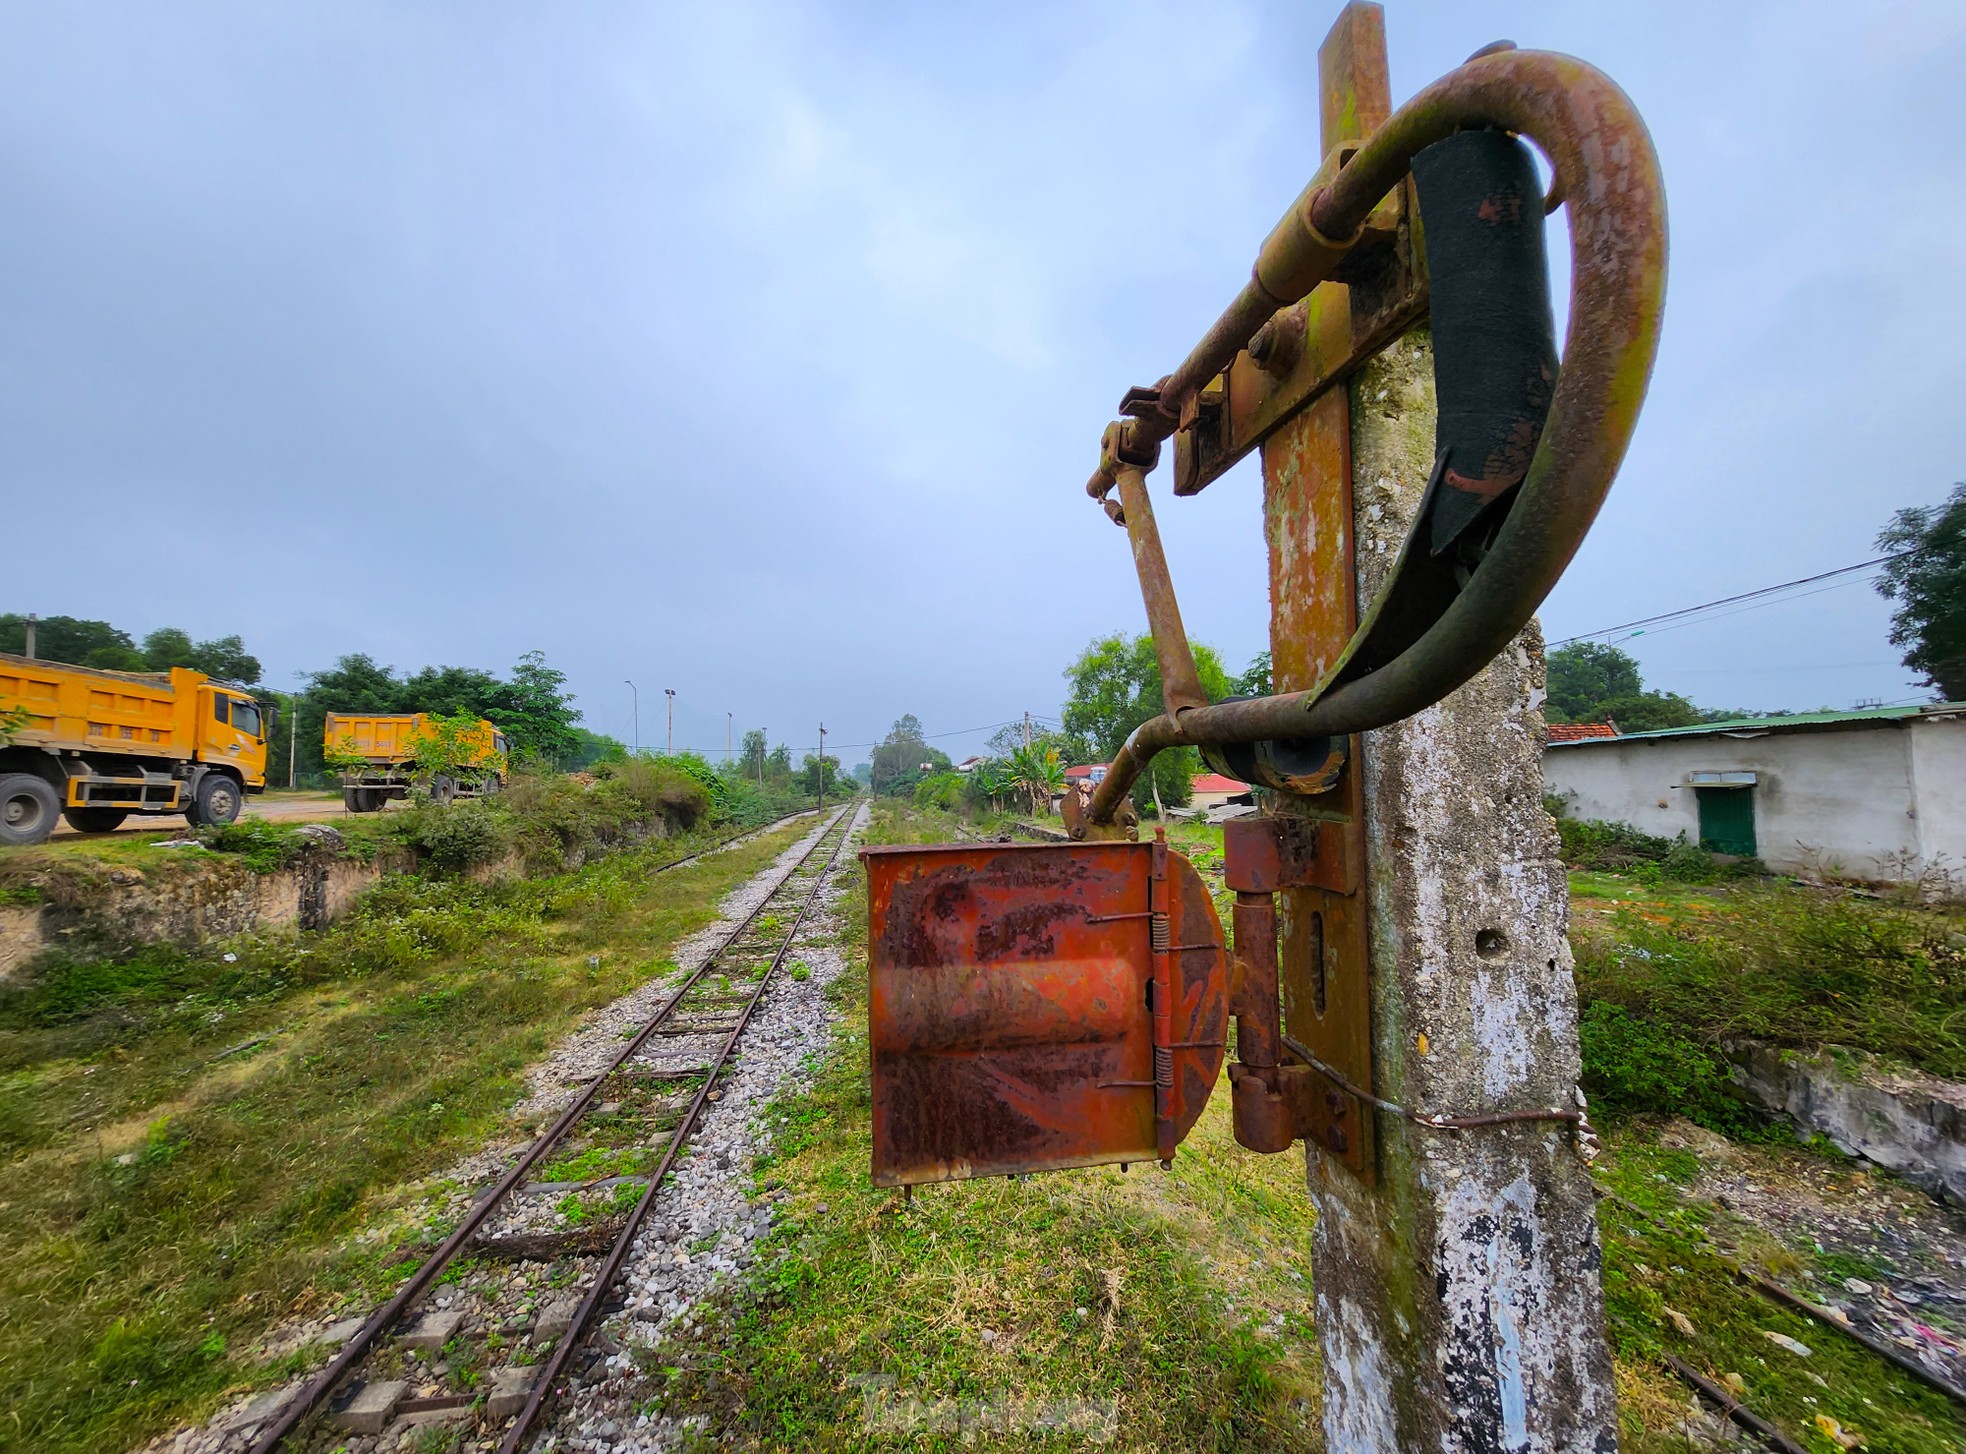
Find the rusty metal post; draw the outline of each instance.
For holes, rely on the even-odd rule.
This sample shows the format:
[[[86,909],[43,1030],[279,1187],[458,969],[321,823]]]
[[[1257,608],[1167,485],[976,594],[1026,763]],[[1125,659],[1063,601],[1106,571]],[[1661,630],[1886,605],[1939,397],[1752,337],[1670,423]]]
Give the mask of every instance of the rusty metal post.
[[[1280,798],[1279,812],[1335,820],[1364,867],[1358,881],[1278,893],[1285,1032],[1353,1081],[1419,1112],[1450,1116],[1499,1107],[1570,1105],[1579,1071],[1575,997],[1565,930],[1567,887],[1541,800],[1543,650],[1534,625],[1494,662],[1437,706],[1358,739],[1345,778],[1327,795]],[[1308,1185],[1319,1209],[1314,1253],[1328,1448],[1339,1451],[1595,1451],[1615,1448],[1615,1409],[1602,1318],[1598,1238],[1590,1180],[1568,1124],[1546,1121],[1446,1131],[1370,1110],[1359,1116],[1376,1140],[1363,1177],[1327,1144],[1310,1143]],[[1352,633],[1357,605],[1381,586],[1420,503],[1434,461],[1432,346],[1423,329],[1407,335],[1273,434],[1263,447],[1266,528],[1270,546],[1276,691],[1310,687]],[[1320,52],[1324,150],[1376,128],[1391,111],[1381,9],[1356,2],[1346,8]]]

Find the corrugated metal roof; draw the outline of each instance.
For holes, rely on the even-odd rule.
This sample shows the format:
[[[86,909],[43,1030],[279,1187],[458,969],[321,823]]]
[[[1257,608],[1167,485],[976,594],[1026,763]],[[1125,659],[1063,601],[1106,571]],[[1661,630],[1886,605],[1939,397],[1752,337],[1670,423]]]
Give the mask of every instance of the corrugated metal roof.
[[[1606,743],[1669,737],[1839,728],[1872,723],[1888,723],[1923,717],[1942,717],[1966,714],[1966,701],[1876,708],[1836,712],[1799,713],[1757,718],[1738,718],[1683,727],[1640,732],[1627,732],[1612,738],[1595,737],[1562,742],[1553,739],[1549,746],[1572,748]]]

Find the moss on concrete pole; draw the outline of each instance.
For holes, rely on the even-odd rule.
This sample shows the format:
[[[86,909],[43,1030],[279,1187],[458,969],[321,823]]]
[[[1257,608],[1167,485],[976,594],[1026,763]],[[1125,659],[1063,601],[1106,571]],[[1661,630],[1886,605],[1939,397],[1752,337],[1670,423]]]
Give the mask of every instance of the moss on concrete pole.
[[[1603,1331],[1600,1246],[1591,1181],[1568,1124],[1547,1121],[1453,1132],[1427,1129],[1376,1112],[1379,1182],[1371,1189],[1316,1148],[1309,1153],[1308,1183],[1319,1210],[1314,1256],[1319,1330],[1326,1371],[1325,1433],[1333,1454],[1433,1451],[1611,1451],[1616,1445],[1612,1366]],[[1374,1061],[1378,1094],[1424,1113],[1572,1106],[1580,1069],[1575,991],[1566,932],[1567,882],[1541,796],[1544,666],[1540,629],[1532,624],[1503,655],[1446,700],[1411,719],[1362,737]],[[1431,341],[1419,331],[1391,347],[1350,381],[1350,462],[1358,598],[1373,599],[1418,508],[1434,458]]]

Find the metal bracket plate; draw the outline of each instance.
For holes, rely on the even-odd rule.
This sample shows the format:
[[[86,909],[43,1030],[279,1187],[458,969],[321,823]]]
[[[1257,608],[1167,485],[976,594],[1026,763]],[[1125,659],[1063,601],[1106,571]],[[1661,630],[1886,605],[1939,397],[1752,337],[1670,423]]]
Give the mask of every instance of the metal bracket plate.
[[[1107,841],[1065,845],[962,845],[863,849],[868,882],[874,1182],[888,1186],[1167,1158],[1201,1113],[1222,1065],[1228,1018],[1227,962],[1221,926],[1204,882],[1187,861],[1158,842]]]

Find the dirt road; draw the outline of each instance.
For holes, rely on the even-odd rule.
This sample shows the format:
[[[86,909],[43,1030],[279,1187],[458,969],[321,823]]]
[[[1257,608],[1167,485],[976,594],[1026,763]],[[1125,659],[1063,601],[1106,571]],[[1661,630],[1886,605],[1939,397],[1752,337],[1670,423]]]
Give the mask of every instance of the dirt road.
[[[332,822],[346,816],[340,793],[304,792],[250,796],[241,816],[287,822]],[[187,827],[181,815],[148,816],[132,814],[116,832],[173,831]],[[64,821],[55,830],[55,837],[80,836]]]

